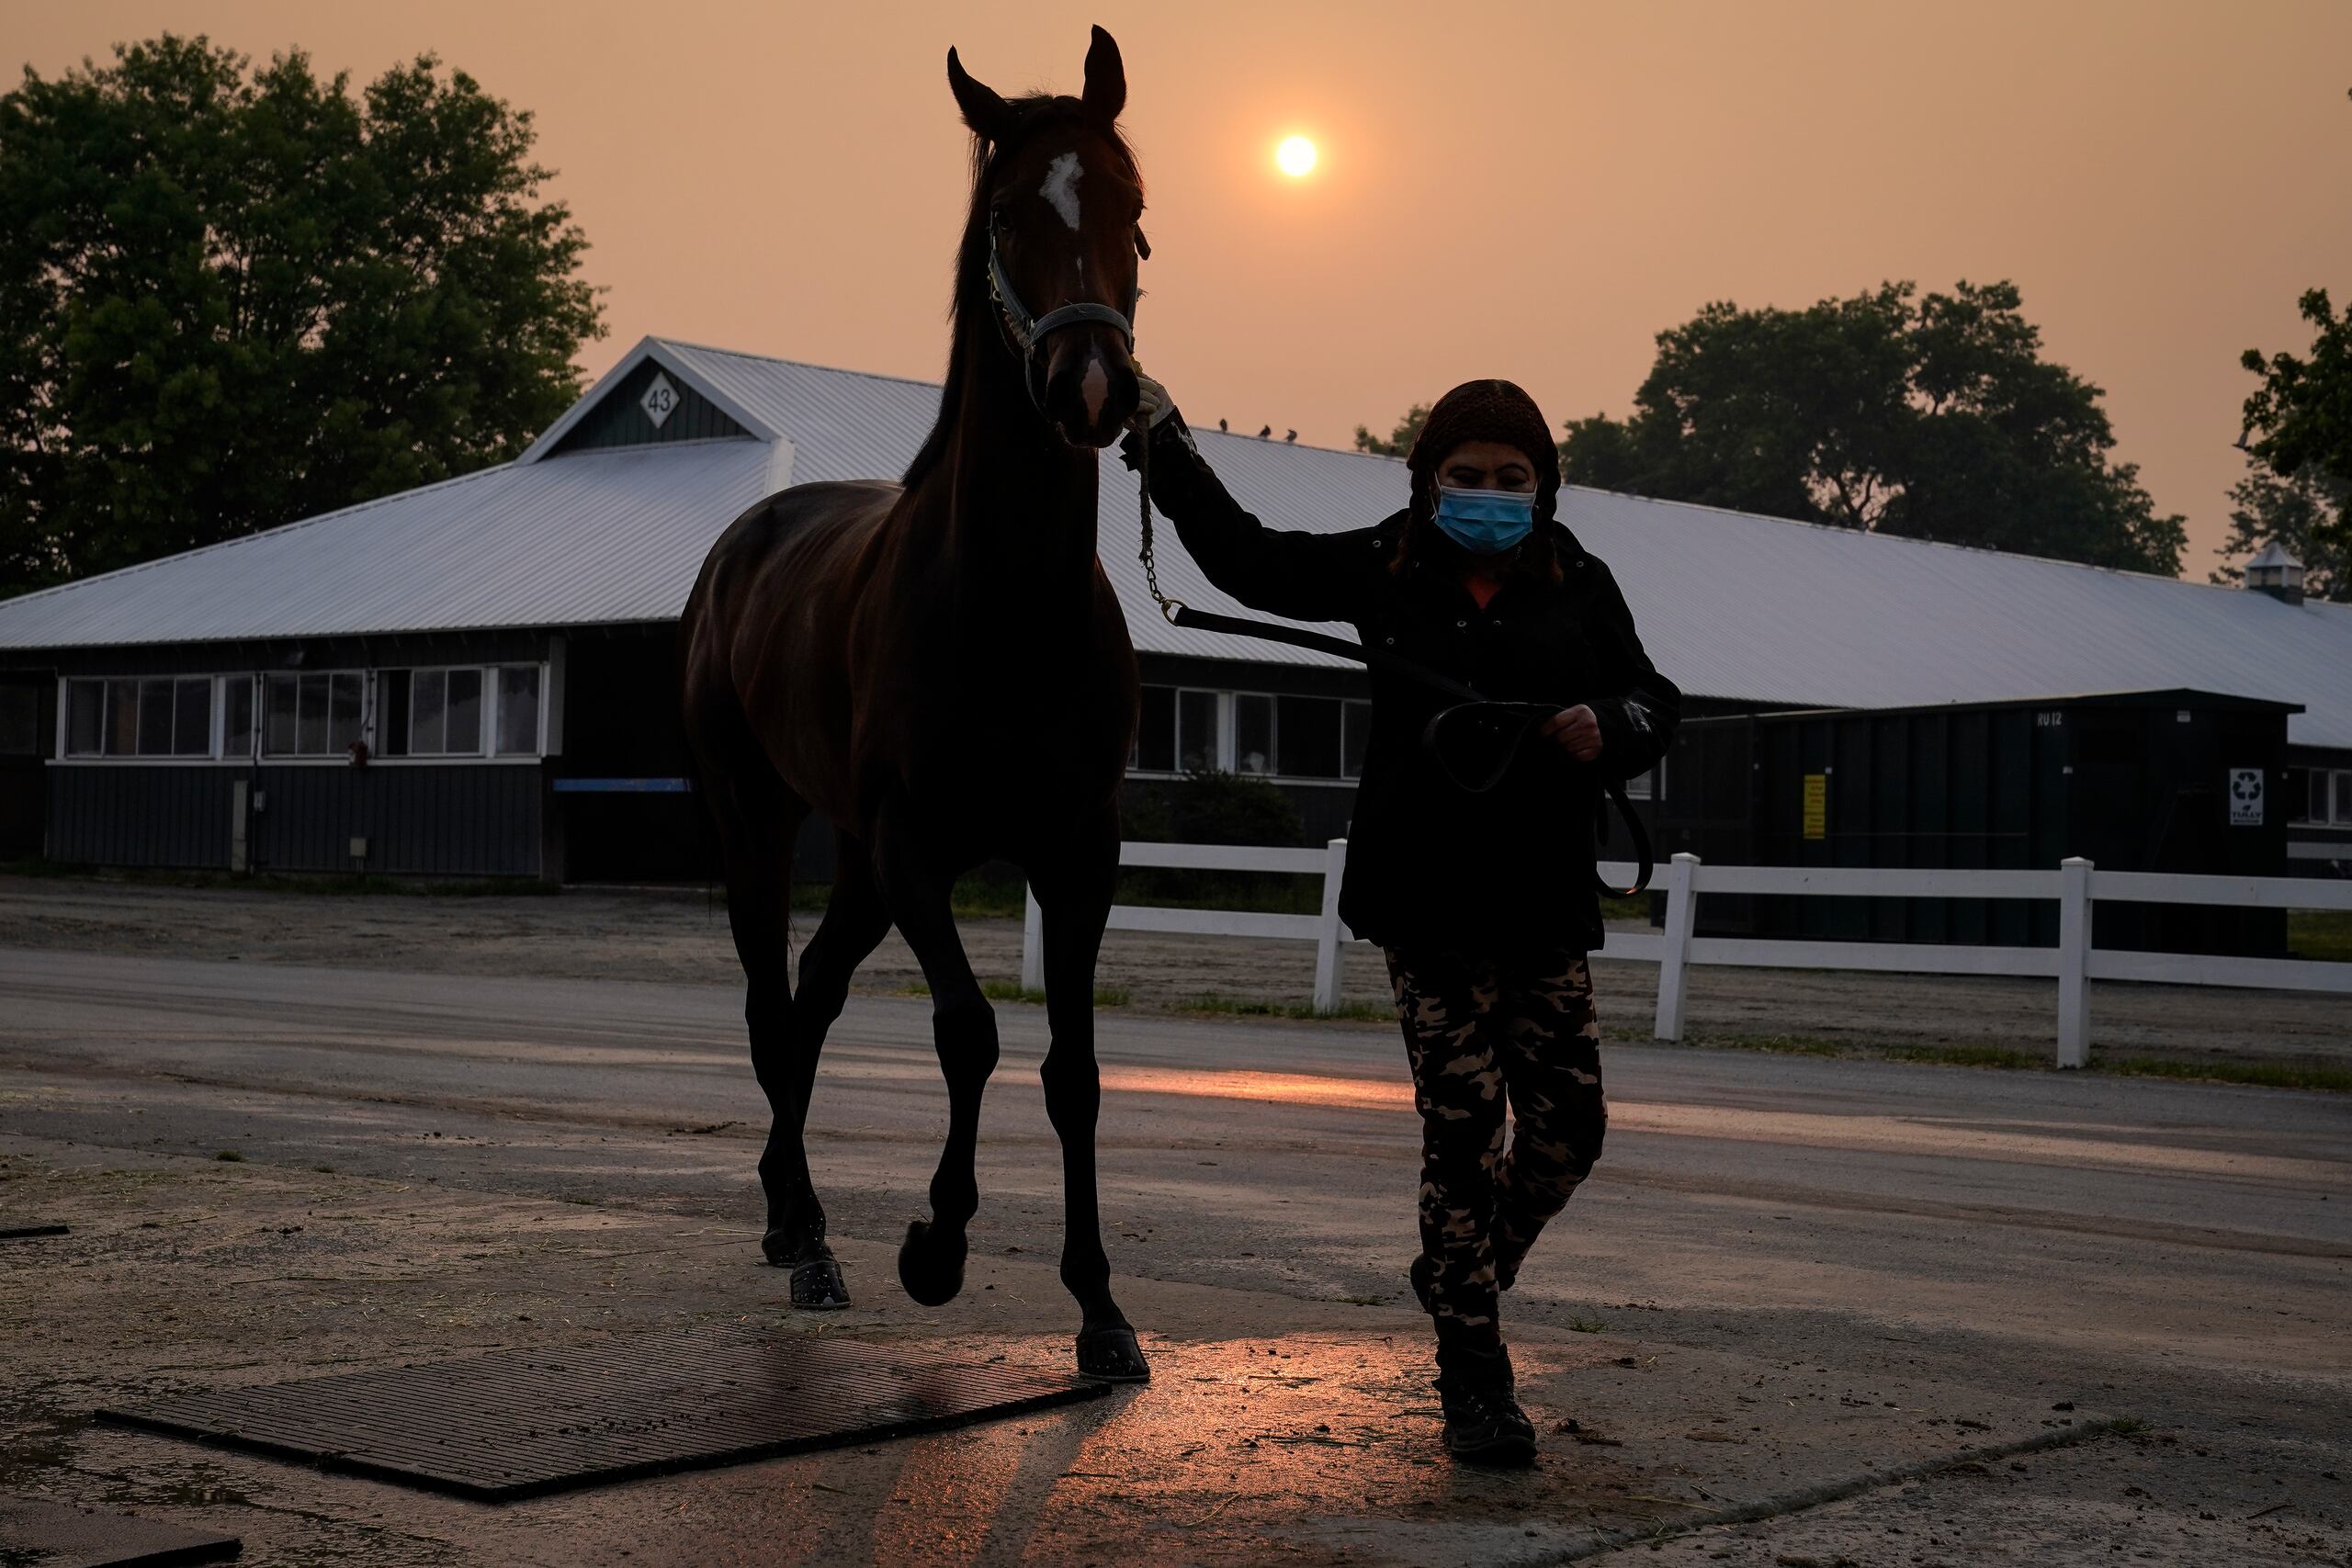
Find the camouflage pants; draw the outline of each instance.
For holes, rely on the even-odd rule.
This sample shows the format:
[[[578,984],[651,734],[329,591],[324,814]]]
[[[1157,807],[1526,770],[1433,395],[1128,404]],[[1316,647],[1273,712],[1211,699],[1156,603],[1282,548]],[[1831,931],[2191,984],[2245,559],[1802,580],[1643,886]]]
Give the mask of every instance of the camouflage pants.
[[[1424,1128],[1419,1218],[1423,1257],[1415,1276],[1443,1340],[1498,1345],[1498,1291],[1509,1287],[1544,1223],[1559,1213],[1600,1154],[1607,1122],[1591,985],[1584,954],[1566,950],[1503,957],[1391,948],[1386,955]],[[1514,1125],[1506,1145],[1506,1105]]]

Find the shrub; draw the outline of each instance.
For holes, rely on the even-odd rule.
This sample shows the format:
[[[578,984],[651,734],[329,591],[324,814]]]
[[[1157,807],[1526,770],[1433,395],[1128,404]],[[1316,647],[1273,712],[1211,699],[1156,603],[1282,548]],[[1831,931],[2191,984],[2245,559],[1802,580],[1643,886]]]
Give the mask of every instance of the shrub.
[[[1295,803],[1279,787],[1261,778],[1206,769],[1163,785],[1130,786],[1124,802],[1123,836],[1136,841],[1236,844],[1294,848],[1305,842],[1305,829]],[[1283,874],[1203,871],[1149,868],[1123,873],[1119,896],[1122,902],[1164,903],[1224,908],[1315,908],[1317,901],[1299,878]]]

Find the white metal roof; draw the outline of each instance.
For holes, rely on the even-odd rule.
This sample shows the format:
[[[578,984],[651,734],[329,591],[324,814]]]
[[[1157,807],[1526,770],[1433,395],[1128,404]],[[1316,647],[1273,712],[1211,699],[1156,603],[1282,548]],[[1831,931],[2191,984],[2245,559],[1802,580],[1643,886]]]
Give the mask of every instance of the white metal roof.
[[[662,620],[678,615],[711,540],[742,509],[782,481],[897,476],[935,418],[937,386],[648,338],[515,463],[254,536],[0,604],[0,650]],[[1826,706],[1877,706],[2182,687],[2304,704],[2290,732],[2298,743],[2352,748],[2352,606],[2285,604],[2267,594],[1574,489],[1562,496],[1562,518],[1616,573],[1657,663],[1694,695]],[[1272,526],[1336,531],[1376,522],[1404,502],[1404,468],[1396,460],[1205,432],[1201,449],[1238,498]],[[753,438],[551,453],[555,441],[599,395],[646,356],[694,386],[753,433]],[[1134,484],[1114,456],[1105,458],[1099,550],[1142,651],[1267,663],[1336,664],[1328,655],[1168,626],[1143,591]],[[1207,610],[1249,613],[1203,581],[1169,528],[1159,567],[1167,591]]]

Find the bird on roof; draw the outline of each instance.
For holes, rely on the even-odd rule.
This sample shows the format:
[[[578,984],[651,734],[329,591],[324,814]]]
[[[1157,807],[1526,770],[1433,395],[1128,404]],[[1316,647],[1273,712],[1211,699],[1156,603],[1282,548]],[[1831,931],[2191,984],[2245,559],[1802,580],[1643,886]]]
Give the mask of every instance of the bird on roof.
[[[1285,442],[1295,444],[1297,439],[1297,433],[1295,428],[1286,431],[1284,438]]]
[[[1272,431],[1271,423],[1262,427],[1258,434],[1260,440],[1271,438]]]
[[[1220,417],[1217,423],[1219,431],[1224,434],[1229,432],[1228,423],[1226,418]]]

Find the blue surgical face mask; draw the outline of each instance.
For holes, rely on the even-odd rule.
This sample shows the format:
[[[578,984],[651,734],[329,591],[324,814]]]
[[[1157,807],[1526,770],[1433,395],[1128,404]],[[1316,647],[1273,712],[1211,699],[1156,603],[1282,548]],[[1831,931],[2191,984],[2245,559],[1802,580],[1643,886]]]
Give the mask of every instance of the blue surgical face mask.
[[[1476,555],[1498,555],[1514,548],[1532,531],[1535,496],[1532,492],[1439,485],[1436,523],[1448,538],[1465,550]]]

